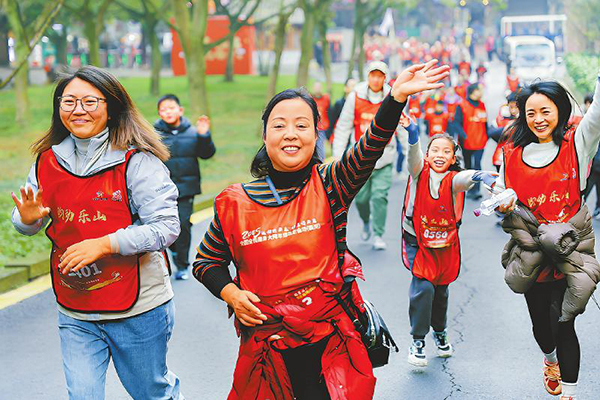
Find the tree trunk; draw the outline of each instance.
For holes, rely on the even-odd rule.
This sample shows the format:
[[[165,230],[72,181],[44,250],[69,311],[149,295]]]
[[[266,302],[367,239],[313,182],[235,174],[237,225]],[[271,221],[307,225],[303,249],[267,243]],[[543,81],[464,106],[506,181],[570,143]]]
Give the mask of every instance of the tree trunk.
[[[361,30],[358,39],[358,70],[359,80],[363,80],[365,79],[364,74],[364,69],[366,60],[366,56],[364,46],[364,40],[365,30]]]
[[[67,48],[68,44],[67,39],[66,26],[63,26],[63,34],[56,34],[53,43],[56,48],[56,63],[62,66],[67,66]]]
[[[331,64],[331,55],[330,50],[329,43],[326,36],[327,32],[327,19],[323,18],[319,21],[318,26],[322,44],[323,67],[325,76],[326,90],[330,97],[332,96],[332,87]]]
[[[186,60],[186,73],[188,80],[188,86],[190,106],[190,115],[193,120],[201,115],[209,115],[208,100],[206,90],[205,63],[205,47],[203,41],[205,35],[208,18],[208,0],[200,0],[195,2],[192,8],[193,17],[191,19],[186,0],[172,0],[174,14]]]
[[[298,67],[296,84],[298,87],[307,85],[309,76],[309,66],[313,56],[313,38],[316,19],[316,14],[306,7],[303,8],[305,21],[302,29],[301,38],[301,55]]]
[[[281,59],[284,48],[288,21],[291,14],[287,13],[280,13],[275,32],[274,55],[274,63],[269,79],[269,84],[267,92],[267,103],[276,93],[276,89],[279,73]]]
[[[84,23],[84,34],[88,42],[88,47],[89,55],[88,64],[100,67],[99,40],[97,29],[97,25],[94,16],[90,16],[85,18]]]
[[[352,45],[350,55],[348,62],[347,80],[353,77],[353,72],[355,68],[356,64],[356,59],[357,55],[356,52],[357,42],[358,32],[354,28],[353,35]]]
[[[162,56],[160,50],[160,46],[158,37],[155,30],[157,21],[149,21],[145,30],[147,39],[149,42],[151,49],[151,71],[150,94],[156,96],[160,94],[160,75],[162,64]]]
[[[14,78],[15,106],[15,119],[18,125],[23,126],[29,122],[30,112],[28,94],[28,78],[29,68],[26,61]],[[28,57],[29,53],[29,46],[26,35],[25,28],[22,26],[16,2],[10,0],[6,2],[6,14],[10,25],[12,29],[15,41],[15,54],[16,56],[15,65],[19,65],[20,61]]]
[[[234,53],[235,49],[234,48],[235,36],[231,36],[228,41],[228,45],[229,45],[227,58],[225,75],[224,80],[226,82],[234,82]]]

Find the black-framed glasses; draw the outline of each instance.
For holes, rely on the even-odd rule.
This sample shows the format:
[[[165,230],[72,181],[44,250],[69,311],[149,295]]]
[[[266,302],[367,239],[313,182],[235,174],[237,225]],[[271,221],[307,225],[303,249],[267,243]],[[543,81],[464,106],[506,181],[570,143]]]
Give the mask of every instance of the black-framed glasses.
[[[79,99],[73,96],[64,96],[58,97],[59,105],[61,109],[66,112],[70,112],[74,111],[79,101],[81,103],[81,107],[84,111],[89,112],[93,112],[97,110],[99,103],[103,101],[106,102],[106,99],[97,97],[92,95],[88,95],[83,97]]]

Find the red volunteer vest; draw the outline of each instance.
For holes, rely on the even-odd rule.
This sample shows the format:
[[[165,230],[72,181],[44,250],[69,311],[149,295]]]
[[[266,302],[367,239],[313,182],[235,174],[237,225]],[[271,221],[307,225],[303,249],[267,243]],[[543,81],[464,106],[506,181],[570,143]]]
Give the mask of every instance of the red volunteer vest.
[[[461,105],[463,113],[463,128],[467,136],[462,145],[463,149],[470,150],[480,150],[484,148],[488,139],[486,131],[487,115],[484,103],[480,101],[478,107],[474,107],[469,101],[463,101]]]
[[[507,85],[510,91],[512,92],[516,92],[518,89],[520,82],[518,77],[514,77],[514,78],[509,75],[507,77]]]
[[[61,256],[69,246],[87,239],[98,238],[130,226],[133,222],[133,217],[129,208],[126,179],[127,163],[136,150],[129,151],[124,162],[90,176],[81,177],[68,172],[58,162],[52,150],[47,150],[40,155],[37,164],[37,178],[40,187],[44,189],[45,206],[50,208],[51,222],[45,232],[53,243],[50,265],[53,288],[58,303],[67,309],[80,312],[121,312],[129,309],[136,303],[139,293],[139,265],[137,256],[109,255],[75,272],[63,275],[58,268]]]
[[[449,115],[449,119],[454,121],[454,117],[456,109],[458,106],[458,105],[462,103],[462,97],[459,102],[453,103],[447,103],[447,110]]]
[[[305,286],[318,279],[329,282],[338,283],[343,282],[338,265],[338,257],[333,220],[327,196],[318,172],[319,167],[315,166],[309,180],[296,198],[281,206],[267,206],[256,202],[249,197],[241,184],[232,185],[219,194],[215,200],[215,208],[225,237],[237,269],[240,287],[262,296],[272,296],[281,295]]]
[[[426,118],[429,115],[433,114],[435,111],[435,106],[437,102],[437,100],[431,96],[429,96],[425,101],[424,106]]]
[[[421,118],[422,111],[421,110],[420,100],[418,96],[413,95],[409,97],[409,108],[411,113],[417,118]]]
[[[498,142],[497,146],[492,157],[492,162],[494,166],[498,166],[498,167],[502,165],[504,150],[506,147],[512,136],[512,134],[510,134]],[[503,128],[505,128],[502,135],[506,135],[506,126]],[[510,122],[513,120],[506,120]]]
[[[428,122],[429,136],[432,137],[433,135],[446,132],[447,127],[449,119],[449,115],[446,111],[440,114],[433,113],[426,117]]]
[[[561,144],[557,157],[547,166],[540,168],[529,167],[522,159],[523,147],[518,147],[507,153],[505,163],[505,180],[507,188],[511,188],[515,191],[520,202],[529,208],[539,222],[547,224],[568,222],[579,210],[582,203],[579,181],[579,168],[574,139],[574,129],[570,129],[565,135],[564,140]],[[562,274],[552,267],[547,267],[541,272],[538,282],[562,278]]]
[[[414,276],[427,280],[436,285],[447,285],[454,281],[459,276],[461,257],[458,229],[462,216],[464,204],[464,193],[459,193],[455,204],[452,195],[452,181],[457,172],[452,170],[442,180],[438,194],[438,199],[434,199],[431,195],[429,186],[430,168],[429,164],[425,161],[417,186],[413,209],[413,224],[419,248],[412,266],[412,272]],[[410,182],[405,193],[405,210],[410,197]]]
[[[355,141],[358,142],[359,138],[364,134],[374,118],[381,104],[381,103],[374,104],[367,100],[355,96],[355,110],[354,117],[355,137]]]
[[[328,112],[330,107],[330,102],[329,95],[325,94],[318,98],[313,97],[317,105],[318,113],[319,111],[320,120],[318,126],[318,131],[325,131],[329,129],[330,123],[328,116]]]

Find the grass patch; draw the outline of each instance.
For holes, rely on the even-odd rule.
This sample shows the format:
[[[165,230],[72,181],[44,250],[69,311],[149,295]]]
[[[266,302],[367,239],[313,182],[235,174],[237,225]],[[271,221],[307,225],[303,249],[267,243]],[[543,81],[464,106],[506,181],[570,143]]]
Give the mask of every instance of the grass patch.
[[[230,183],[247,181],[251,179],[249,172],[250,163],[261,143],[258,131],[268,83],[267,77],[251,76],[236,76],[234,83],[227,83],[219,76],[209,76],[208,81],[209,106],[211,114],[213,139],[217,148],[217,154],[210,160],[200,160],[203,194],[200,199],[212,198]],[[0,139],[3,143],[0,152],[0,267],[9,259],[21,258],[41,254],[47,254],[50,247],[48,239],[41,233],[32,237],[21,236],[13,229],[10,219],[13,204],[9,191],[16,191],[24,182],[34,160],[29,150],[29,145],[49,127],[52,112],[51,105],[53,85],[30,87],[28,92],[31,106],[31,119],[25,128],[20,128],[14,123],[15,103],[13,90],[0,91]],[[144,116],[153,123],[157,118],[156,107],[157,97],[149,95],[149,78],[122,78],[121,81]],[[186,77],[173,77],[161,79],[162,93],[176,93],[185,108],[189,105]],[[295,76],[282,76],[279,81],[278,90],[295,86]],[[343,85],[334,84],[334,100],[341,96]]]

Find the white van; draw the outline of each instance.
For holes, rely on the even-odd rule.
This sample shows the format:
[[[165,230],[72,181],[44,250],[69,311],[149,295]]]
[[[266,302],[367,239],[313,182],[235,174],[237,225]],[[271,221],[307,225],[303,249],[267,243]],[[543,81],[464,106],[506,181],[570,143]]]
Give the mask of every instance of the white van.
[[[509,36],[504,39],[504,46],[503,53],[508,68],[514,68],[516,74],[520,79],[522,83],[528,84],[532,81],[538,78],[545,79],[554,78],[556,71],[556,62],[555,47],[553,42],[544,36]]]

